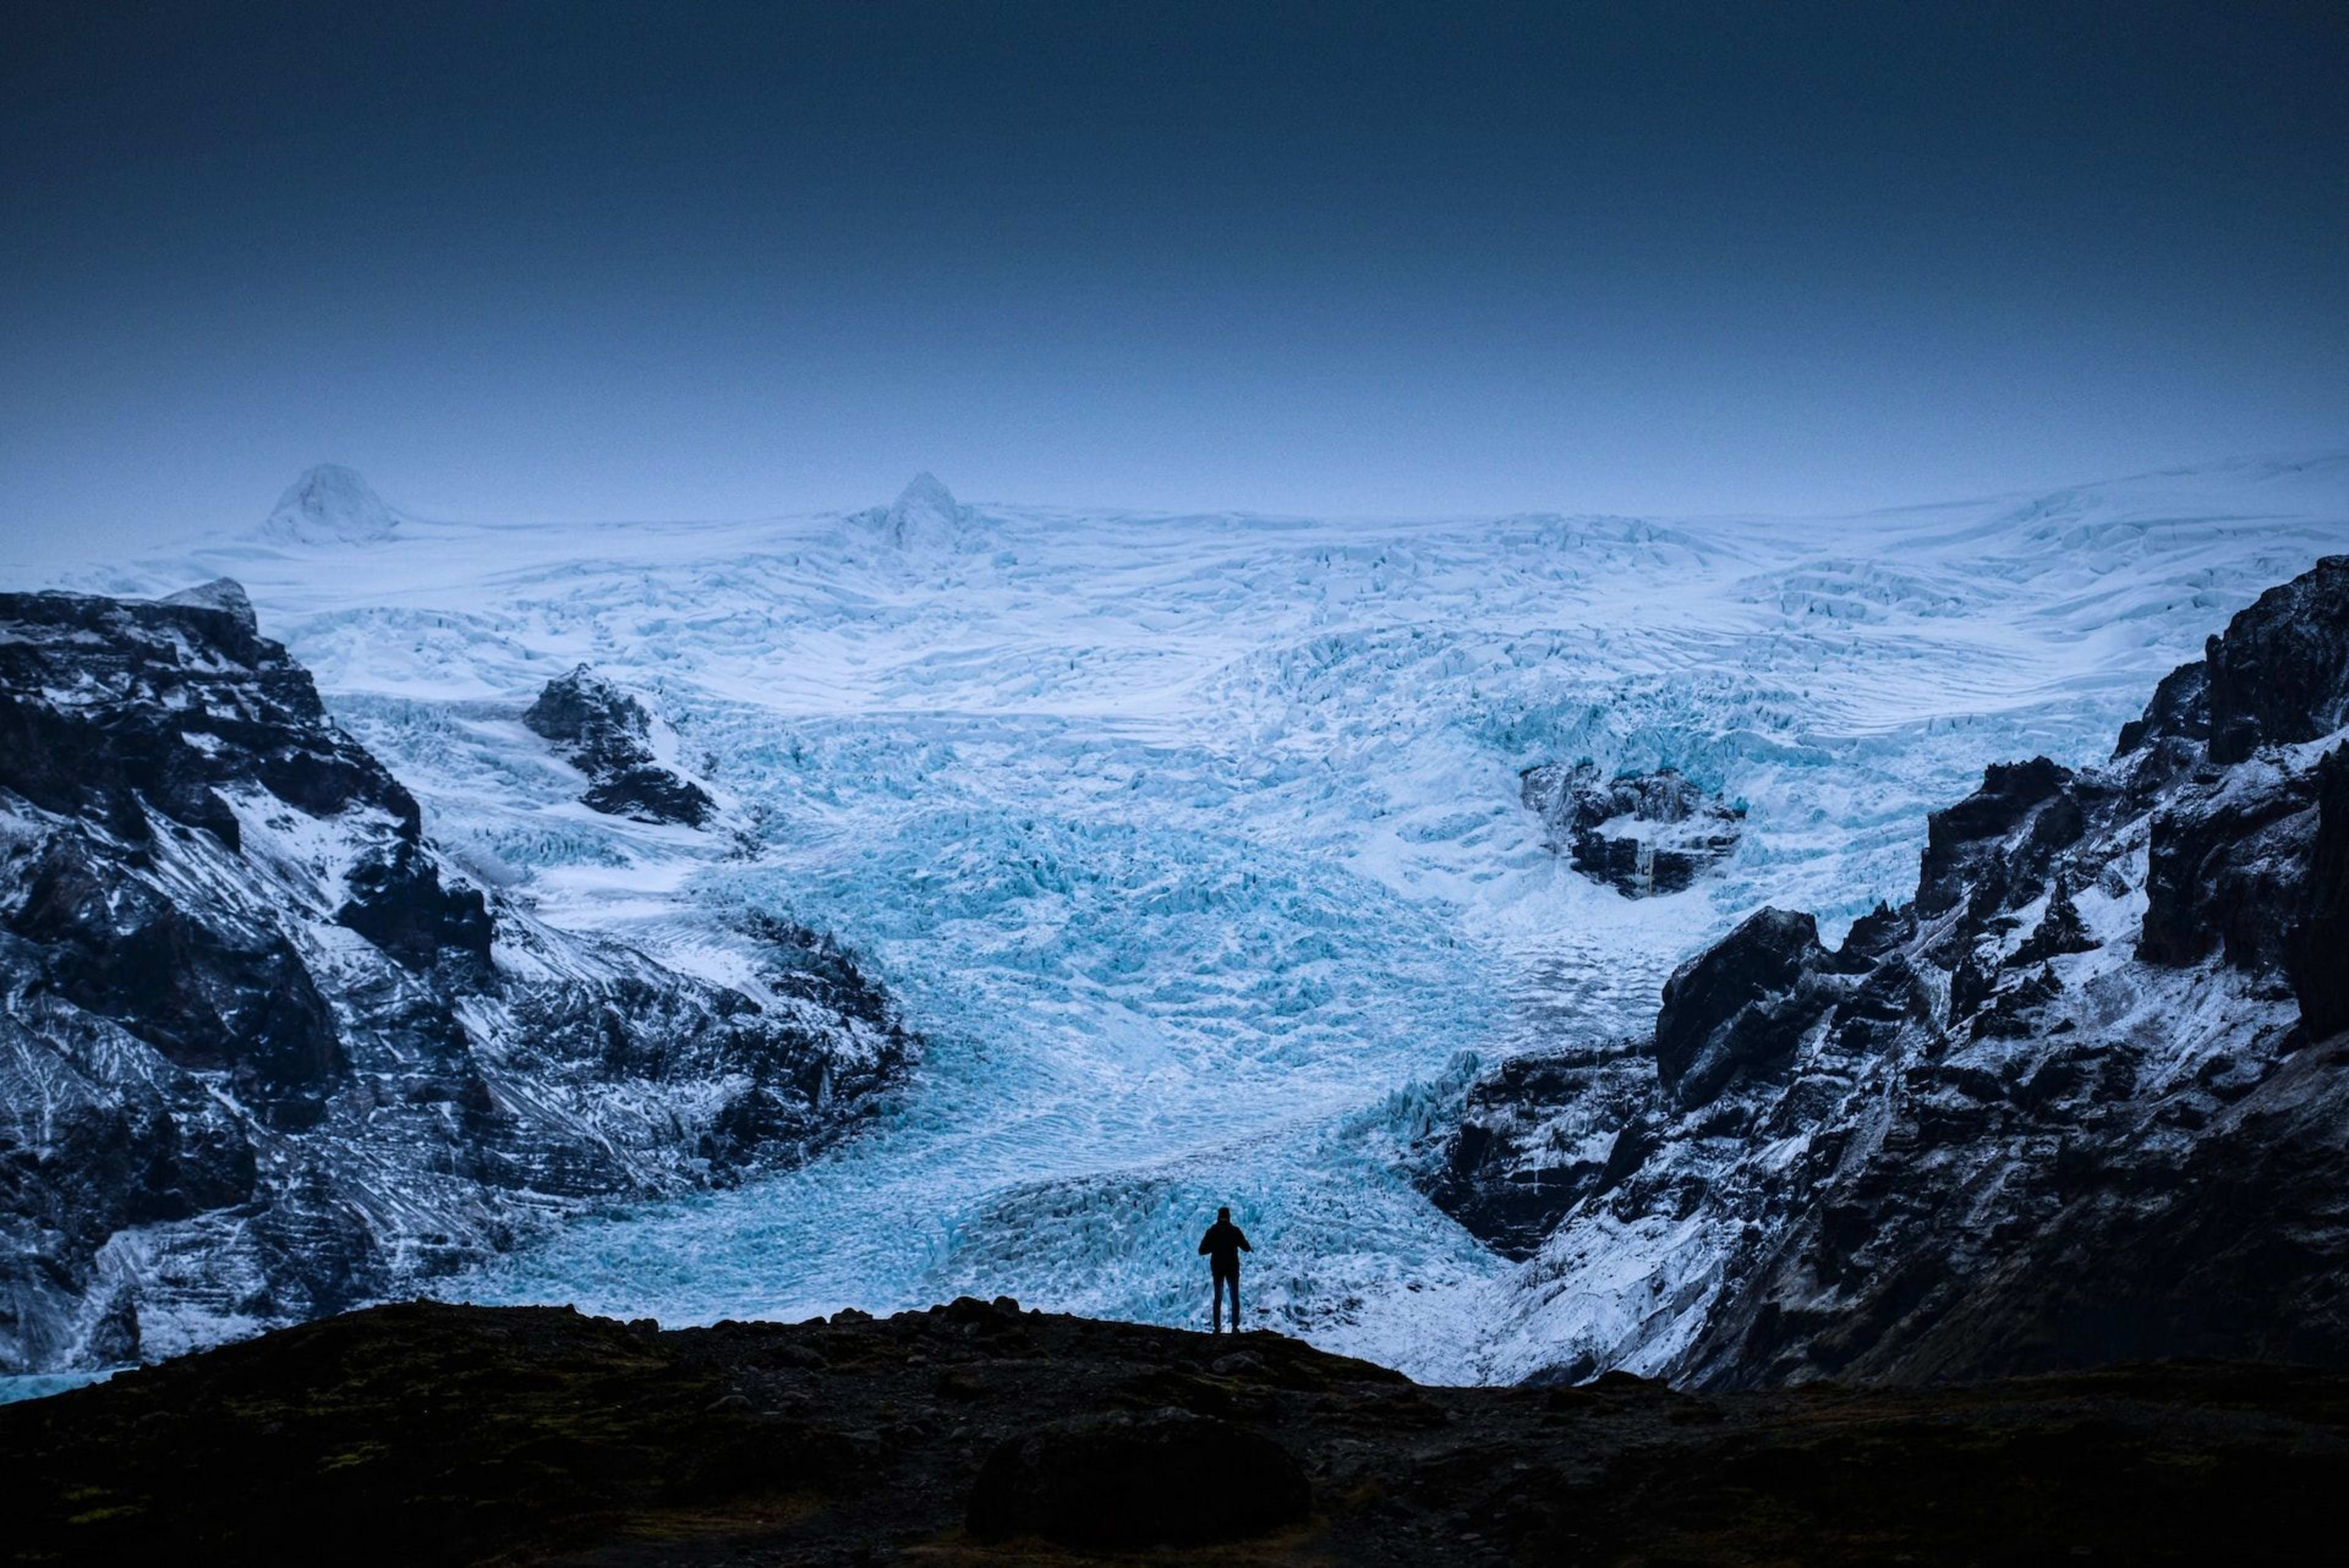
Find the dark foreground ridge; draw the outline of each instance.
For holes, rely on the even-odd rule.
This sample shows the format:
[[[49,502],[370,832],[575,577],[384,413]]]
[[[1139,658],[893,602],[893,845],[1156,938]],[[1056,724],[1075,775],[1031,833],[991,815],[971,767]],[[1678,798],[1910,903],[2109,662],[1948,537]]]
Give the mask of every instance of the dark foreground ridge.
[[[2177,1362],[1934,1389],[1802,1388],[1697,1398],[1618,1373],[1579,1388],[1433,1388],[1271,1333],[1231,1337],[1036,1313],[967,1298],[926,1313],[665,1331],[552,1309],[407,1305],[369,1309],[123,1375],[108,1384],[0,1410],[0,1454],[15,1501],[5,1546],[15,1562],[395,1561],[409,1563],[1019,1563],[1102,1560],[1177,1563],[1996,1563],[2260,1560],[2324,1531],[2349,1469],[2349,1375],[2263,1366]]]

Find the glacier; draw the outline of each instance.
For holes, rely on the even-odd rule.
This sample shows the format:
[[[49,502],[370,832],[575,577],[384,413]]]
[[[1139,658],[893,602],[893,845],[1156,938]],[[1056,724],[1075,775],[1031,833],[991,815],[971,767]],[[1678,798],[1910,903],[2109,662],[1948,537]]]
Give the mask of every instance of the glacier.
[[[1570,515],[1356,521],[964,504],[926,474],[885,509],[740,521],[568,525],[435,521],[388,509],[347,469],[298,481],[262,531],[47,573],[56,586],[150,596],[228,575],[316,680],[332,713],[421,799],[427,833],[455,862],[551,927],[616,937],[690,975],[740,979],[740,921],[762,911],[827,930],[870,960],[926,1044],[912,1080],[874,1130],[784,1175],[581,1220],[443,1292],[680,1323],[911,1307],[968,1293],[1089,1314],[1205,1326],[1206,1283],[1191,1246],[1221,1202],[1250,1232],[1252,1316],[1434,1382],[1510,1376],[1525,1356],[1501,1340],[1522,1266],[1485,1249],[1412,1185],[1407,1166],[1479,1063],[1646,1029],[1672,966],[1764,903],[1816,911],[1826,934],[1913,885],[1927,816],[2001,758],[2098,759],[2156,681],[2259,592],[2349,546],[2349,454],[2221,464],[2033,494],[1843,517],[1663,520]],[[1727,865],[1684,892],[1630,902],[1570,871],[1518,797],[1523,769],[1588,759],[1609,770],[1672,769],[1746,812]],[[546,681],[585,663],[662,715],[657,748],[718,802],[705,829],[607,818],[579,804],[580,778],[521,718]],[[1654,1233],[1584,1261],[1577,1297],[1599,1315],[1683,1291],[1704,1264],[1691,1238]]]

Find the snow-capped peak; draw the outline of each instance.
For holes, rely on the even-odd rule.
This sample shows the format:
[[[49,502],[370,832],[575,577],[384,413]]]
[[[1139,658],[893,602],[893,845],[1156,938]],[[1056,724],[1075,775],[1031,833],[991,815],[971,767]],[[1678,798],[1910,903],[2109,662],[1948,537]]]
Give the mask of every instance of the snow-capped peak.
[[[866,514],[876,522],[878,534],[893,548],[911,552],[952,550],[970,513],[935,476],[925,470],[915,476],[887,510]]]
[[[950,517],[958,514],[960,505],[947,486],[929,471],[921,471],[910,480],[892,507],[893,514],[902,514],[916,511],[928,511]]]
[[[264,526],[265,535],[285,542],[317,544],[369,542],[391,537],[397,525],[396,516],[357,471],[337,464],[319,464],[306,470],[284,492]]]

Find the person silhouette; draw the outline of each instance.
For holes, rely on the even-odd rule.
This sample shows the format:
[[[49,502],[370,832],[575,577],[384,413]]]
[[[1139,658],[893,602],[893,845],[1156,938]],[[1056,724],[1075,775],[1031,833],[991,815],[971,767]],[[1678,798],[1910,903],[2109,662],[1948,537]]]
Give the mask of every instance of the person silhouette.
[[[1222,1305],[1226,1286],[1230,1294],[1232,1328],[1236,1334],[1241,1331],[1239,1270],[1239,1253],[1253,1250],[1244,1233],[1232,1222],[1228,1206],[1218,1209],[1217,1220],[1205,1233],[1196,1251],[1210,1259],[1212,1278],[1214,1326],[1212,1332],[1222,1333]]]

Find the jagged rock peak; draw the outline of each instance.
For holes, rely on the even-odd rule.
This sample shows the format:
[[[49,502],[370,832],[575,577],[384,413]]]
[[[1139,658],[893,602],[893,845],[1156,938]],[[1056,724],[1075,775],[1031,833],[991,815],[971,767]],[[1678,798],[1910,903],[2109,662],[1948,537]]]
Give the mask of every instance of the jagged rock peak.
[[[284,492],[264,526],[264,534],[282,542],[308,544],[360,543],[392,538],[398,519],[360,474],[347,467],[329,463],[309,468]]]
[[[219,610],[231,614],[249,632],[257,632],[257,618],[250,599],[241,583],[231,578],[222,577],[165,596],[159,602],[166,605]]]
[[[2320,738],[2349,724],[2349,554],[2321,559],[2308,573],[2268,591],[2231,620],[2223,636],[2209,645],[2209,758],[2214,763],[2241,762],[2261,746],[2297,744]]]

